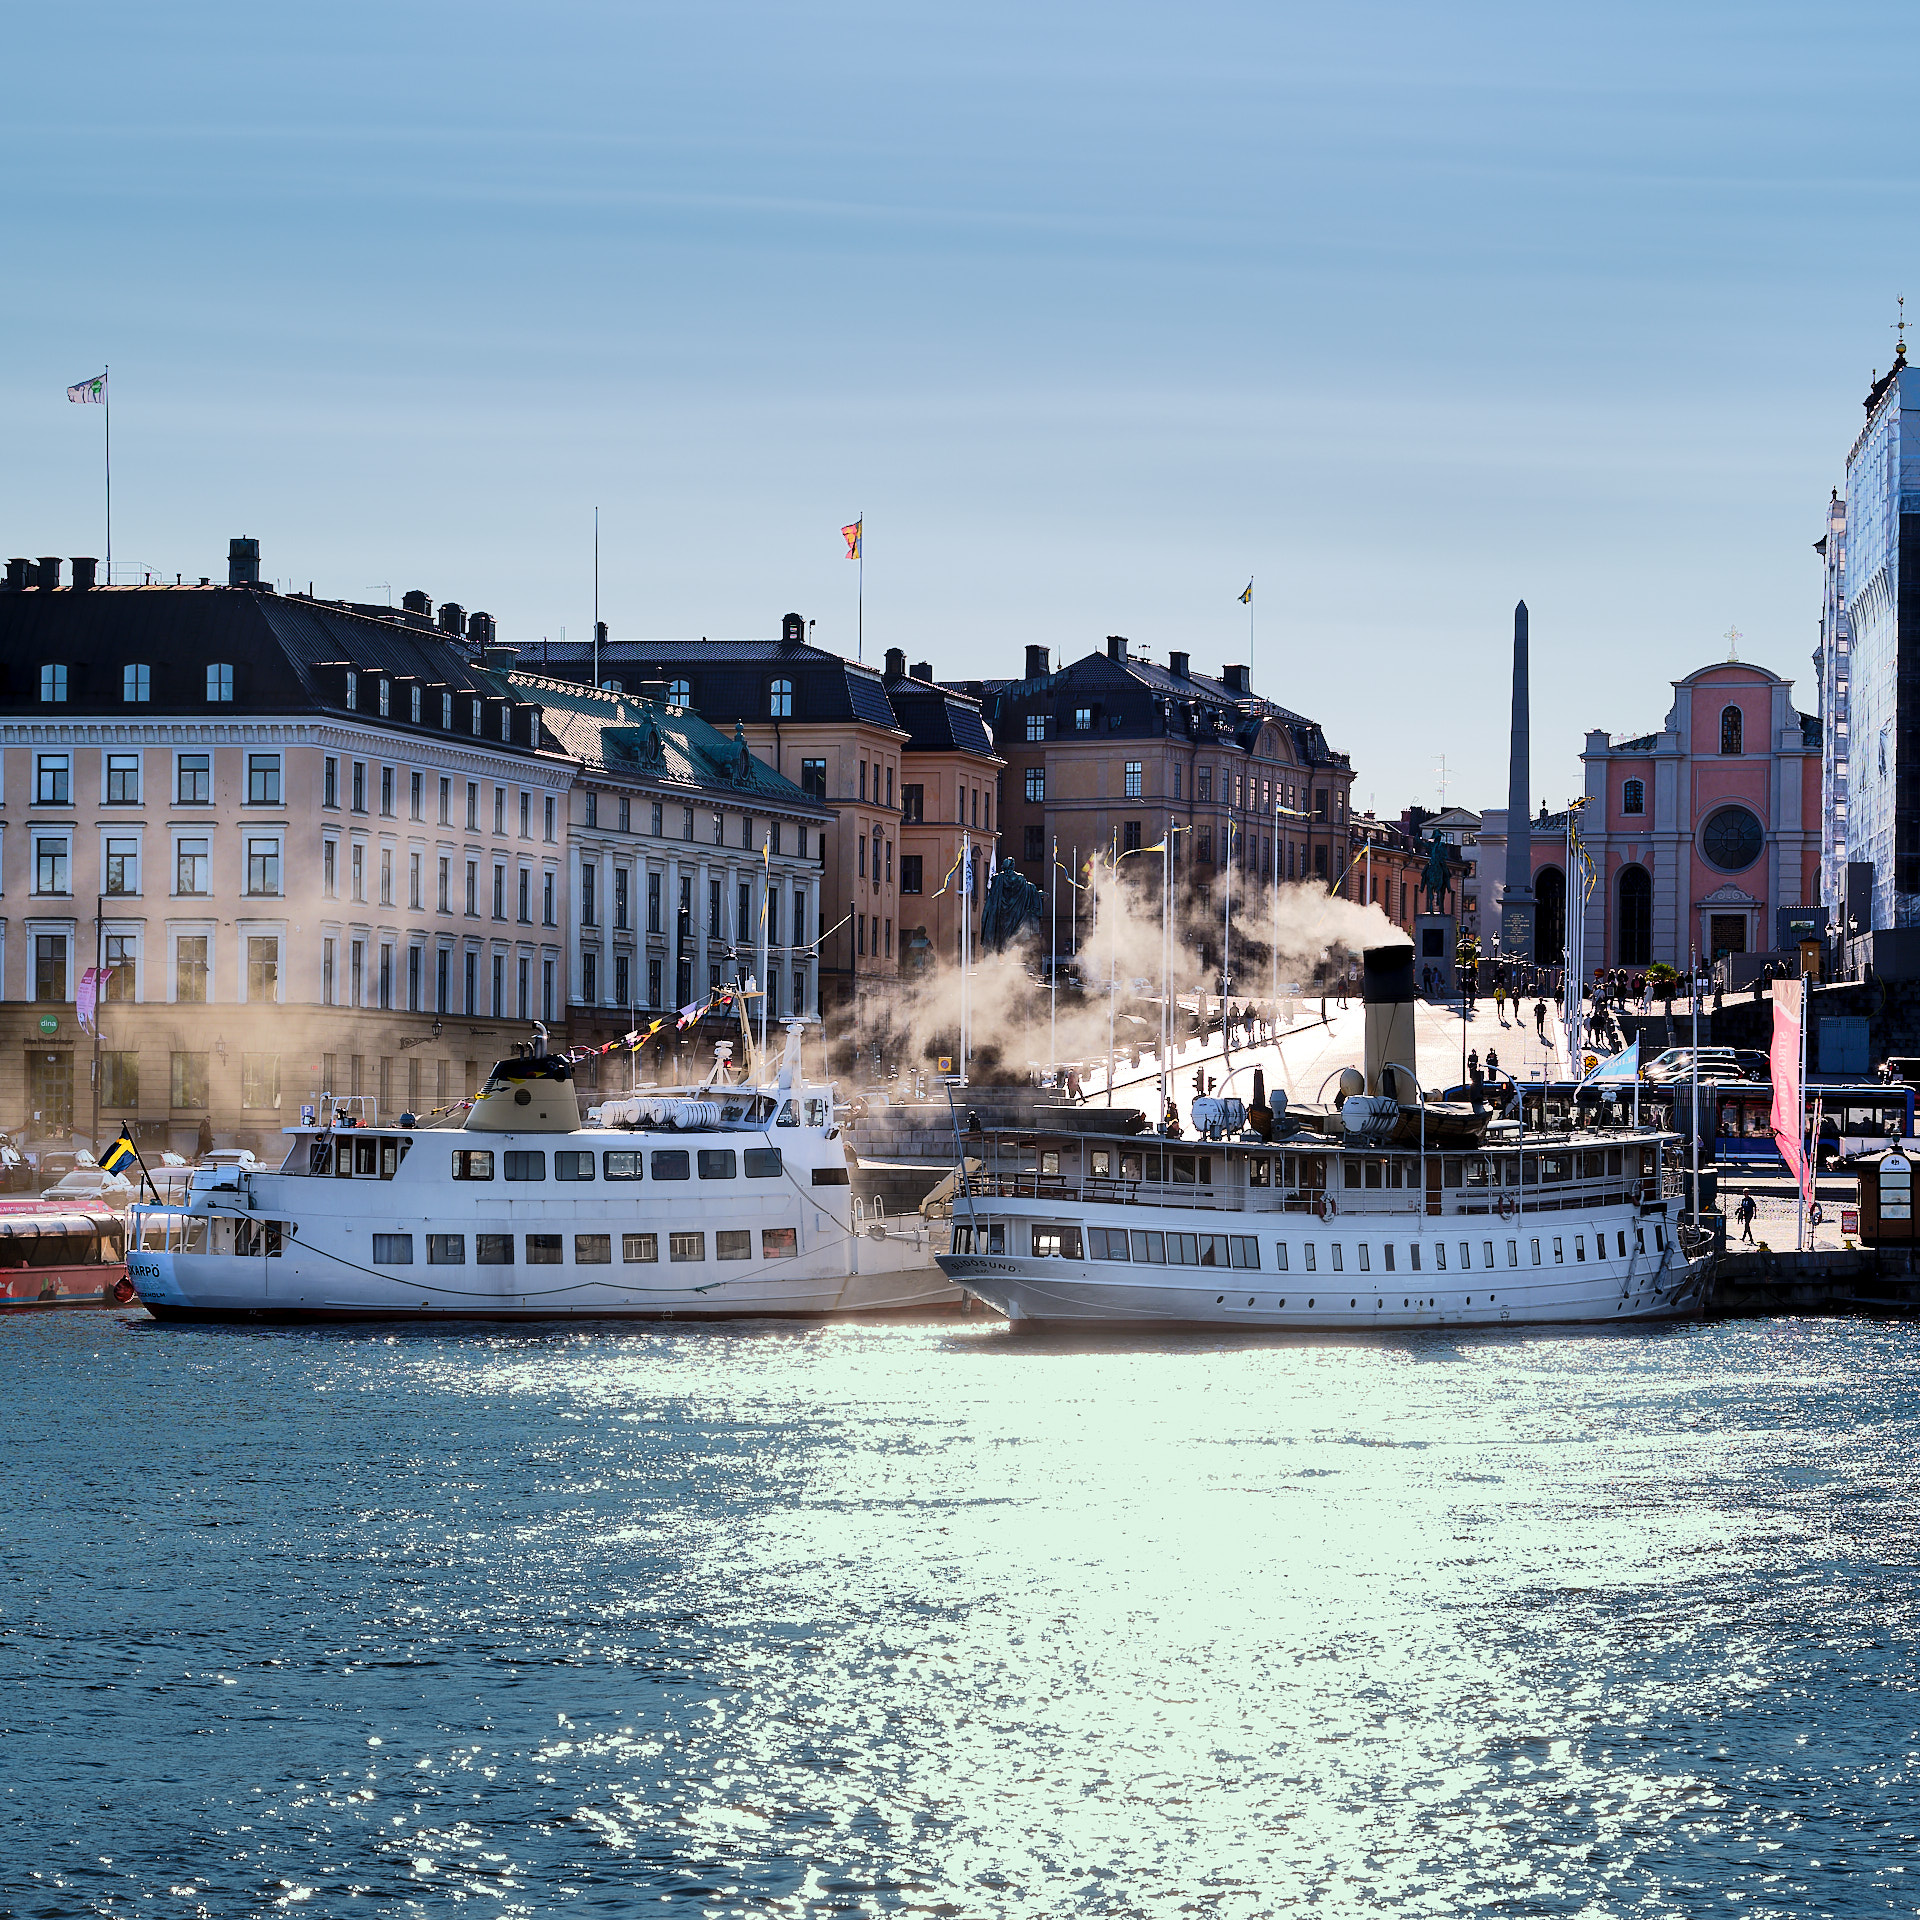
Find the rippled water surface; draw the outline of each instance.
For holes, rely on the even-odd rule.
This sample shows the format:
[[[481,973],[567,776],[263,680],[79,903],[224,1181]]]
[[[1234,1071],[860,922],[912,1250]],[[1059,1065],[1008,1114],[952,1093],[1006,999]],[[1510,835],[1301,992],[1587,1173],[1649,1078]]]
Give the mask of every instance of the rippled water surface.
[[[1227,1345],[1197,1338],[1053,1343],[974,1324],[505,1334],[159,1329],[137,1318],[74,1314],[4,1324],[6,1472],[0,1510],[0,1911],[22,1915],[600,1912],[1066,1914],[1878,1914],[1920,1907],[1920,1714],[1914,1701],[1920,1334],[1856,1321]]]

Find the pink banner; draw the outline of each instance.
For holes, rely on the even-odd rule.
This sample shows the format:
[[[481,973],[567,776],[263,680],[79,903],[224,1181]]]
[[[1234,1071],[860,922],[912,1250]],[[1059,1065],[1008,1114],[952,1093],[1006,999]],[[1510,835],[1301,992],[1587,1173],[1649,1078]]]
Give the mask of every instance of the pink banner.
[[[1803,982],[1791,979],[1774,981],[1772,992],[1774,1025],[1770,1053],[1772,1092],[1771,1128],[1786,1166],[1799,1188],[1803,1203],[1810,1204],[1813,1197],[1812,1171],[1805,1152],[1805,1121],[1804,1092],[1801,1082],[1801,1030],[1803,1010]]]

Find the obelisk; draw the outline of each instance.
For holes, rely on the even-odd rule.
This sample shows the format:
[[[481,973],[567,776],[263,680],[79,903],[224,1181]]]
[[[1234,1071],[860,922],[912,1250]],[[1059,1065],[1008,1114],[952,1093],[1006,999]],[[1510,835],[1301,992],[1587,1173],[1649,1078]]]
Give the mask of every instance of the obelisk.
[[[1527,603],[1519,601],[1514,612],[1509,781],[1505,877],[1501,911],[1501,957],[1528,965],[1534,960],[1535,900],[1531,881],[1529,636]]]

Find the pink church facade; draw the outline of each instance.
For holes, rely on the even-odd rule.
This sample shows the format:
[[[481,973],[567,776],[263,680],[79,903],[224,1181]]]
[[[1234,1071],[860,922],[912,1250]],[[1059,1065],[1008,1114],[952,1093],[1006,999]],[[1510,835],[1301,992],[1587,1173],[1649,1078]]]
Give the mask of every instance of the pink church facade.
[[[1781,910],[1816,906],[1820,898],[1821,746],[1818,717],[1800,714],[1791,702],[1792,682],[1758,666],[1729,660],[1674,681],[1674,702],[1659,732],[1618,741],[1600,730],[1587,736],[1582,834],[1598,875],[1587,909],[1581,963],[1585,973],[1662,961],[1684,969],[1691,952],[1712,958],[1777,951]],[[1536,895],[1563,895],[1567,878],[1564,834],[1550,837],[1535,828],[1532,851]]]

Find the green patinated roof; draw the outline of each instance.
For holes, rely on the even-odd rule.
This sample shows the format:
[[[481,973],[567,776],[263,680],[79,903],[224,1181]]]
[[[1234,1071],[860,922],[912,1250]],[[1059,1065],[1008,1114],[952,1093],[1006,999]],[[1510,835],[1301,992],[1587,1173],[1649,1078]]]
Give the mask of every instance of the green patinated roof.
[[[830,818],[832,811],[752,754],[739,730],[731,739],[692,711],[632,695],[597,691],[573,682],[517,671],[508,678],[522,699],[540,704],[545,731],[562,751],[585,767],[646,782],[762,801],[767,804]]]

